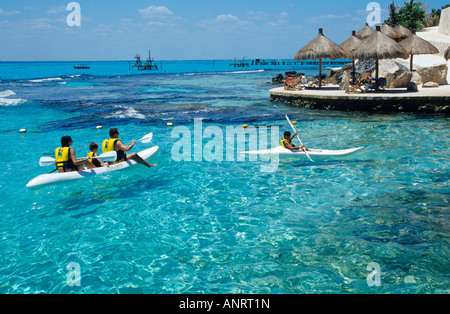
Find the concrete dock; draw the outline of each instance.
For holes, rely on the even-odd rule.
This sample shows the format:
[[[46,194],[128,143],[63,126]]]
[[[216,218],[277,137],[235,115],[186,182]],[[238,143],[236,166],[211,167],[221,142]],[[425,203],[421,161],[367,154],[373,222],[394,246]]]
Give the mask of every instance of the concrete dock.
[[[364,93],[354,93],[348,94],[343,90],[339,90],[338,86],[323,87],[320,89],[308,89],[297,91],[288,91],[281,87],[269,90],[271,101],[282,102],[297,106],[314,109],[346,111],[385,112],[405,112],[428,113],[450,114],[450,85],[446,85],[435,88],[420,88],[418,92],[408,92],[406,88],[396,89],[387,89],[384,91],[380,91]]]

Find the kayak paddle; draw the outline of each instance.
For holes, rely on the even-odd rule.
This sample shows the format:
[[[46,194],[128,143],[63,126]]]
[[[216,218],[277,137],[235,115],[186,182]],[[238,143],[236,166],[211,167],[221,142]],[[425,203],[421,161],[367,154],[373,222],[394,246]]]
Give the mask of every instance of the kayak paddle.
[[[151,142],[153,137],[153,133],[152,132],[148,134],[141,138],[140,140],[136,141],[136,143],[143,142],[141,143],[147,144]]]
[[[117,160],[117,152],[113,151],[112,152],[108,152],[96,157],[87,157],[90,159],[100,159],[105,162],[113,162]],[[42,167],[51,166],[49,165],[54,165],[55,161],[56,161],[54,158],[50,157],[42,157],[39,162],[39,165]]]
[[[313,161],[309,155],[300,138],[294,127],[287,114],[286,113],[286,118],[292,128],[295,134],[296,133],[297,133],[297,137],[303,147],[307,157],[309,158],[312,163]]]

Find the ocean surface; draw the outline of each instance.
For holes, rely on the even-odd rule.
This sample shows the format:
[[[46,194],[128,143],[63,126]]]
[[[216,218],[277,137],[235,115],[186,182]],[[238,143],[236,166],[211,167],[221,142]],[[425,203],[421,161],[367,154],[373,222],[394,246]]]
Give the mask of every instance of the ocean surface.
[[[449,253],[450,132],[449,117],[434,115],[346,113],[310,110],[269,102],[270,81],[275,75],[289,70],[317,74],[317,66],[256,66],[238,69],[223,61],[167,61],[158,71],[142,72],[130,70],[128,62],[90,62],[91,70],[73,70],[76,62],[0,63],[0,140],[5,154],[0,181],[0,293],[137,293],[162,294],[187,293],[450,293]],[[194,119],[202,119],[202,128],[217,127],[228,139],[227,128],[239,128],[244,124],[251,126],[279,126],[279,134],[289,129],[284,114],[297,121],[297,128],[305,145],[311,148],[340,149],[364,146],[363,150],[344,159],[309,161],[305,158],[280,161],[276,172],[262,172],[265,160],[238,160],[239,150],[236,144],[230,158],[221,161],[195,160],[175,161],[172,149],[180,139],[172,134],[178,128],[194,132]],[[25,185],[33,178],[54,169],[39,167],[39,157],[53,156],[63,134],[72,136],[78,158],[86,155],[90,142],[102,143],[111,127],[117,127],[125,144],[153,132],[153,143],[137,144],[132,153],[156,145],[160,146],[159,155],[151,161],[159,165],[149,169],[139,165],[127,170],[65,184],[29,189]],[[191,155],[201,148],[193,135]],[[212,139],[204,138],[200,145],[205,145]]]

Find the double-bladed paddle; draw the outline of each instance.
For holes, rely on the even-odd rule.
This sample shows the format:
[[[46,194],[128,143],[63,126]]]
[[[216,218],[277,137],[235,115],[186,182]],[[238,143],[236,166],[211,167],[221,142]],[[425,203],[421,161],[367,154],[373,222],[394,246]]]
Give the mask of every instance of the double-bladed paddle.
[[[286,113],[286,118],[292,128],[295,134],[296,133],[297,133],[297,137],[301,144],[304,148],[303,149],[306,155],[310,160],[312,163],[313,161],[309,155],[299,136],[297,131],[295,129],[287,114]]]
[[[100,155],[96,157],[88,157],[86,158],[93,159],[100,159],[105,162],[113,162],[117,160],[117,152],[113,151],[112,152],[108,152]],[[55,159],[51,157],[41,157],[39,164],[41,167],[45,167],[47,166],[54,165],[56,159]]]
[[[153,133],[151,133],[153,132],[149,133],[140,139],[141,140],[136,141],[136,143],[143,142],[141,143],[147,144],[151,142],[153,138]]]

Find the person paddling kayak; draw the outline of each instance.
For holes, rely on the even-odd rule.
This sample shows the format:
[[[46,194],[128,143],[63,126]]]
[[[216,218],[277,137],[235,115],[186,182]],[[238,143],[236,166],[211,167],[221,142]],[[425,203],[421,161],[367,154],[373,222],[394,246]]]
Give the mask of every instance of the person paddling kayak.
[[[72,137],[68,136],[63,136],[61,139],[61,147],[55,150],[55,165],[57,168],[59,173],[69,172],[74,171],[79,171],[83,170],[84,165],[89,169],[97,168],[90,162],[89,162],[88,158],[83,158],[79,160],[76,157],[74,149],[70,147],[73,143]]]
[[[158,166],[155,164],[150,164],[148,163],[136,153],[133,153],[129,155],[126,155],[126,152],[128,152],[135,146],[136,140],[133,140],[131,145],[125,146],[119,138],[119,130],[116,128],[111,128],[109,132],[110,138],[103,141],[102,150],[104,154],[111,151],[117,151],[117,161],[109,164],[111,165],[127,161],[128,160],[133,160],[149,168],[151,167]]]
[[[296,147],[292,142],[293,138],[299,134],[297,133],[295,133],[292,137],[291,134],[288,130],[284,133],[284,137],[281,141],[281,143],[282,147],[288,149],[292,151],[302,151],[306,150],[307,151],[311,151],[303,145],[300,147]]]

